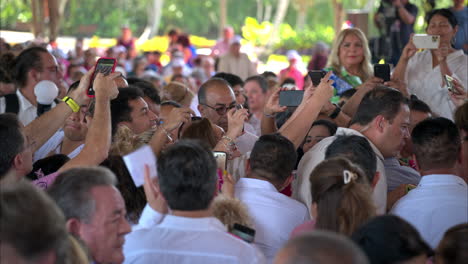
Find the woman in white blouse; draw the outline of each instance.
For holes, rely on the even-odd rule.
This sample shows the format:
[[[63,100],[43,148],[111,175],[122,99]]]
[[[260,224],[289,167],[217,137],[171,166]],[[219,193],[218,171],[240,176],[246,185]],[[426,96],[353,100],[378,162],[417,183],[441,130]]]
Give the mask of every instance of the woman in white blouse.
[[[450,99],[451,94],[448,90],[444,77],[446,75],[451,76],[459,81],[463,85],[463,90],[457,89],[457,91],[466,97],[467,91],[468,59],[462,50],[455,50],[452,45],[458,28],[458,23],[453,13],[448,9],[437,9],[428,14],[428,25],[426,29],[427,35],[440,35],[440,43],[438,49],[428,49],[417,53],[417,49],[411,39],[404,49],[392,77],[394,79],[404,80],[410,94],[414,94],[429,105],[432,111],[439,115],[453,120],[453,113],[456,108],[455,104]]]

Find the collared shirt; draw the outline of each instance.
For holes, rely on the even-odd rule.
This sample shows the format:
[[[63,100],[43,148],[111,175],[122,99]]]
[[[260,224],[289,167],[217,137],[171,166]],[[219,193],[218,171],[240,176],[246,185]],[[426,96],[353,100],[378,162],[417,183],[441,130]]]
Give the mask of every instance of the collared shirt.
[[[398,158],[392,157],[384,160],[385,171],[387,179],[388,191],[392,191],[402,184],[407,184],[418,185],[421,178],[420,174],[415,170],[409,167],[400,165]]]
[[[392,208],[391,213],[401,217],[413,225],[419,232],[423,238],[432,248],[436,248],[446,231],[451,227],[459,224],[468,222],[468,188],[466,182],[461,178],[454,175],[438,174],[423,176],[418,186],[403,197]]]
[[[249,178],[241,178],[237,183],[235,189],[235,196],[246,205],[256,231],[254,242],[264,254],[268,263],[272,263],[274,257],[279,250],[288,240],[293,229],[299,225],[310,219],[307,208],[301,203],[282,194],[268,181]]]
[[[405,78],[408,90],[411,94],[415,94],[419,99],[427,103],[433,112],[440,116],[453,120],[453,114],[456,108],[456,107],[451,100],[445,81],[443,81],[440,66],[440,64],[433,68],[432,56],[430,50],[425,50],[425,51],[417,53],[409,60],[406,72],[405,73]],[[460,81],[466,92],[468,92],[468,56],[464,54],[462,50],[458,50],[447,55],[447,63],[453,74],[453,77]]]
[[[229,52],[223,56],[219,58],[218,72],[224,72],[234,74],[238,76],[243,80],[253,75],[258,74],[252,63],[246,54],[242,53],[238,57],[231,55]]]
[[[33,162],[37,161],[37,160],[45,158],[52,151],[54,151],[54,154],[60,154],[61,152],[61,145],[63,141],[65,135],[63,130],[59,130],[43,145],[35,152],[33,158]],[[66,155],[71,159],[77,156],[81,151],[84,147],[84,144],[82,144],[76,148],[71,152]]]
[[[254,246],[247,243],[242,240],[227,233],[225,226],[218,220],[214,217],[196,218],[181,217],[172,215],[166,215],[160,224],[151,228],[135,230],[126,236],[126,241],[123,249],[125,257],[124,263],[176,263],[180,264],[189,263],[211,264],[228,263],[236,264],[245,263],[264,263],[264,258],[260,251]]]
[[[148,203],[147,203],[144,208],[141,215],[137,225],[136,225],[132,227],[132,231],[138,230],[139,229],[152,228],[152,227],[157,225],[158,224],[164,219],[165,215],[157,211],[150,207]]]
[[[330,144],[337,138],[333,135],[332,137],[328,137],[322,140],[311,149],[305,153],[298,166],[297,176],[294,180],[292,184],[293,193],[292,197],[297,200],[303,203],[310,209],[312,202],[311,188],[309,178],[312,171],[318,164],[324,160],[326,150]],[[377,170],[380,175],[380,177],[373,191],[373,199],[377,208],[377,214],[383,214],[386,212],[387,191],[387,183],[384,166],[384,160],[383,156],[376,146],[369,140],[368,141],[376,154],[377,162]],[[365,138],[365,136],[356,130],[347,128],[339,127],[336,132],[336,135],[357,135]]]
[[[19,121],[21,121],[24,126],[28,125],[32,121],[37,118],[37,107],[32,104],[24,97],[20,91],[20,89],[16,89],[16,94],[18,98],[19,108],[18,114],[17,114]],[[6,101],[4,97],[3,97],[1,98],[0,99],[0,113],[4,113],[6,109]],[[55,107],[56,104],[53,102],[51,107]]]

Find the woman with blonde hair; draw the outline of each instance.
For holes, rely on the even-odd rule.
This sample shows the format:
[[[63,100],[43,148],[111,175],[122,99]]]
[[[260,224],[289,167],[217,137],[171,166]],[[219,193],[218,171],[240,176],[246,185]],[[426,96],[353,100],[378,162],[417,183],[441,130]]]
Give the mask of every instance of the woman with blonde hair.
[[[325,160],[318,165],[313,171],[310,176],[312,198],[311,215],[314,220],[297,227],[292,233],[293,236],[315,229],[319,229],[331,231],[343,234],[349,236],[359,227],[366,222],[376,214],[376,208],[372,199],[372,189],[362,169],[343,157],[337,157]]]
[[[335,75],[342,80],[338,81],[335,80],[335,84],[342,87],[336,87],[339,93],[352,88],[359,89],[361,86],[366,84],[375,86],[376,84],[384,82],[383,80],[373,77],[373,70],[371,62],[371,54],[370,52],[367,38],[361,30],[357,28],[348,28],[340,31],[333,44],[330,55],[328,59],[326,71],[333,71]]]
[[[189,87],[182,83],[174,81],[172,81],[162,89],[162,101],[174,101],[180,104],[184,107],[190,107],[194,96],[193,92],[189,89]]]

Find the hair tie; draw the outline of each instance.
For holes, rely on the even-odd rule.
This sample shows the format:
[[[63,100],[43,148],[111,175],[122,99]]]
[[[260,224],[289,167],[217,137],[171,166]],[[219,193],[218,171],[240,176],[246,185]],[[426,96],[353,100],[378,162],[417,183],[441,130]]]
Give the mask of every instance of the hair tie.
[[[343,172],[343,176],[344,184],[347,184],[352,181],[350,180],[355,180],[357,179],[357,175],[354,173],[348,170],[344,170]]]

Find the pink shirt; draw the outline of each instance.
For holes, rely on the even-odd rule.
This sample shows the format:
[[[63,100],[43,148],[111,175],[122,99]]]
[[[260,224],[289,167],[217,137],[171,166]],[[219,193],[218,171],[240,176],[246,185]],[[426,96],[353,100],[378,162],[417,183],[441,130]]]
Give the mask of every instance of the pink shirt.
[[[33,184],[40,188],[44,190],[48,189],[53,183],[59,174],[58,172],[54,172],[56,173],[52,173],[38,179],[33,181]]]
[[[284,78],[290,78],[294,79],[297,87],[297,90],[303,90],[304,82],[304,78],[301,72],[295,68],[296,67],[290,68],[289,67],[280,71],[280,76],[282,76]]]

